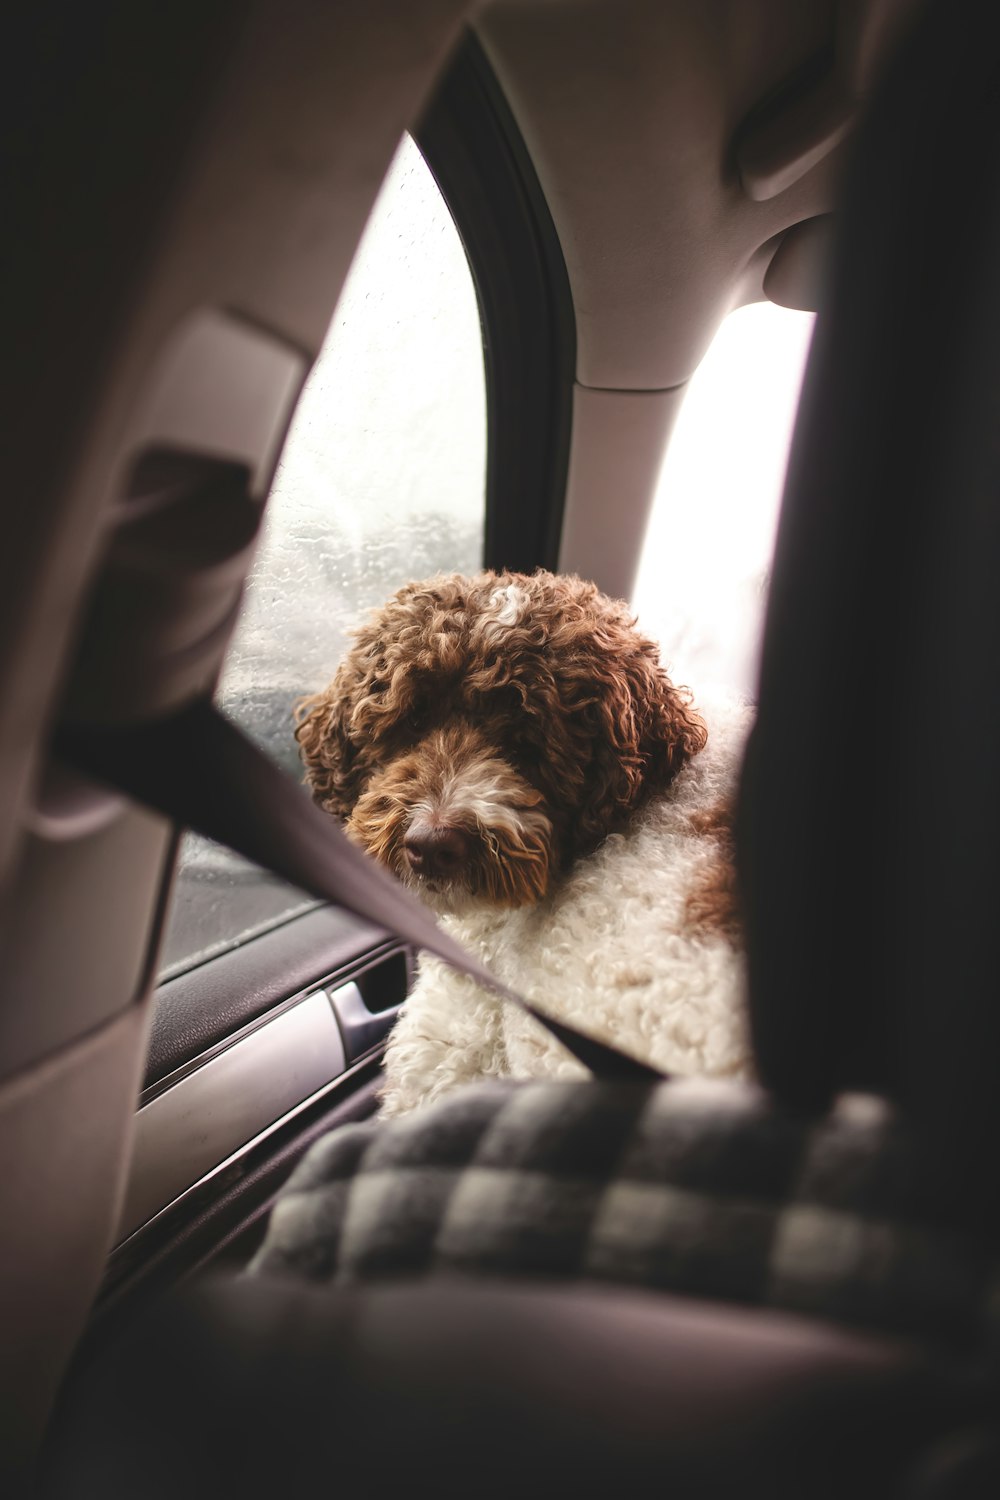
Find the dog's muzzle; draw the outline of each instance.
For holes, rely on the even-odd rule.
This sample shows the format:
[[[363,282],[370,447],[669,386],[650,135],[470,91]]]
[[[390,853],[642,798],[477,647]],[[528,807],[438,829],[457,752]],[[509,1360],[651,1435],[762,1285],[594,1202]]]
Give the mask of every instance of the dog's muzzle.
[[[412,822],[403,839],[404,856],[410,869],[417,876],[431,880],[451,881],[459,876],[468,863],[472,847],[469,835],[461,828],[442,818],[426,816],[417,818]]]
[[[433,731],[411,749],[389,761],[375,773],[357,803],[347,826],[348,833],[440,910],[454,911],[470,903],[512,907],[539,900],[547,888],[554,853],[554,830],[540,791],[532,787],[476,726],[461,724]]]

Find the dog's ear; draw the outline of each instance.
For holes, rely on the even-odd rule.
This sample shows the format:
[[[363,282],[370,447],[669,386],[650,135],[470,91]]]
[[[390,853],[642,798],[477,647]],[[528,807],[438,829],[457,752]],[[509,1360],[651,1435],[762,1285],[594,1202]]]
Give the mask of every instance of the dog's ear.
[[[656,646],[635,637],[591,662],[595,692],[587,711],[593,732],[593,753],[586,772],[579,818],[579,850],[595,847],[609,832],[624,825],[628,815],[655,793],[665,790],[688,759],[703,749],[708,739],[705,723],[693,707],[689,690],[675,686],[659,662]]]
[[[645,763],[645,777],[652,791],[665,789],[686,762],[705,747],[708,737],[706,724],[693,705],[691,692],[687,688],[675,686],[660,663],[643,662],[639,703],[648,711],[648,717],[638,714],[638,746]]]
[[[365,775],[357,747],[350,738],[348,726],[354,699],[345,682],[346,673],[343,667],[326,690],[300,699],[294,707],[295,734],[306,771],[306,779],[315,801],[326,810],[342,819],[348,817],[357,800]]]

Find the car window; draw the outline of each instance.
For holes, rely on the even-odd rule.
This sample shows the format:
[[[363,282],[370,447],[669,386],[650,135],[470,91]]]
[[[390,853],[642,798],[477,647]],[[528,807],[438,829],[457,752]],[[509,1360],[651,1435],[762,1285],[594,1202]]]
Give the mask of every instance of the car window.
[[[632,599],[642,625],[660,641],[663,657],[676,679],[696,689],[723,688],[755,696],[758,649],[772,552],[790,440],[815,315],[763,303],[737,309],[726,319],[689,385],[662,467]]]
[[[343,651],[350,626],[403,582],[441,570],[473,571],[482,565],[485,497],[486,407],[481,330],[474,286],[460,241],[441,194],[414,143],[405,137],[383,185],[317,362],[300,400],[273,484],[263,534],[217,696],[223,710],[294,776],[302,775],[291,725],[295,699],[326,684]],[[301,893],[198,836],[184,837],[162,960],[165,979],[312,906]]]

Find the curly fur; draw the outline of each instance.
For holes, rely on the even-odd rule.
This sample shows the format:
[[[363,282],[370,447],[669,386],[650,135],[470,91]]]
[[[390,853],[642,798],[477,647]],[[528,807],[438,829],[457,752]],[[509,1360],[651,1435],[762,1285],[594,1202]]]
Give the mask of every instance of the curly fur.
[[[686,691],[675,687],[660,664],[656,645],[637,631],[625,605],[575,577],[485,573],[470,579],[452,575],[404,587],[360,631],[329,688],[300,703],[296,731],[313,794],[322,807],[346,821],[348,833],[445,911],[466,895],[513,907],[541,898],[557,875],[619,828],[705,744],[706,730]],[[428,889],[409,867],[402,842],[416,810],[443,809],[470,838],[472,858],[448,889]]]
[[[299,704],[296,731],[314,798],[344,823],[348,833],[441,913],[447,926],[505,980],[537,1003],[666,1067],[683,1071],[738,1072],[744,1063],[740,994],[742,975],[727,818],[745,708],[709,755],[705,720],[661,666],[657,646],[637,630],[629,609],[576,577],[485,572],[472,578],[448,576],[404,587],[362,627],[329,687]],[[480,1074],[572,1073],[576,1065],[540,1027],[426,955],[417,982],[389,1043],[383,1110],[395,1114]],[[454,863],[426,868],[414,846],[444,831],[457,850]]]

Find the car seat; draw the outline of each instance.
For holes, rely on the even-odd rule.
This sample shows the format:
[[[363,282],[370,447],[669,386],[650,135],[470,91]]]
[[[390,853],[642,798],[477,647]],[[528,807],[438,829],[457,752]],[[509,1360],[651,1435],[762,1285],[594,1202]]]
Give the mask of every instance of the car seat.
[[[853,152],[826,306],[818,320],[789,474],[769,602],[757,719],[743,776],[738,835],[750,959],[752,1032],[759,1070],[780,1119],[821,1119],[843,1092],[869,1091],[896,1107],[942,1211],[995,1262],[999,1192],[990,1165],[1000,1136],[1000,1099],[992,1085],[999,1031],[991,920],[999,895],[998,697],[990,681],[1000,610],[993,572],[1000,552],[994,354],[1000,340],[1000,199],[994,173],[1000,106],[984,14],[962,16],[937,0],[901,45],[872,103]],[[472,1275],[317,1288],[293,1282],[221,1278],[171,1295],[68,1383],[50,1448],[46,1496],[305,1494],[320,1485],[376,1496],[418,1484],[443,1495],[561,1492],[586,1496],[650,1484],[675,1495],[986,1497],[1000,1484],[996,1373],[988,1304],[975,1337],[956,1347],[839,1327],[834,1313],[808,1318],[654,1290]]]

